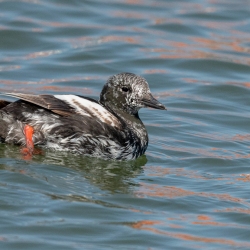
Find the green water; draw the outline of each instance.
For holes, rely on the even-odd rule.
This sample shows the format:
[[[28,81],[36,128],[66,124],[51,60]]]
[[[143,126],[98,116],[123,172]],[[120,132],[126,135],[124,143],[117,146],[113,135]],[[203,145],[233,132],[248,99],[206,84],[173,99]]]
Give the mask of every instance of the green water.
[[[146,78],[154,95],[167,107],[167,111],[145,109],[140,111],[140,117],[147,127],[150,141],[146,155],[133,162],[120,162],[106,161],[57,152],[44,151],[44,155],[34,156],[32,160],[23,160],[18,147],[0,144],[0,249],[157,249],[250,249],[250,107],[250,4],[249,0],[181,1],[120,1],[59,1],[21,0],[17,1],[1,0],[0,5],[0,92],[11,92],[62,94],[70,93],[84,95],[98,99],[102,87],[109,76],[121,72],[133,72]]]

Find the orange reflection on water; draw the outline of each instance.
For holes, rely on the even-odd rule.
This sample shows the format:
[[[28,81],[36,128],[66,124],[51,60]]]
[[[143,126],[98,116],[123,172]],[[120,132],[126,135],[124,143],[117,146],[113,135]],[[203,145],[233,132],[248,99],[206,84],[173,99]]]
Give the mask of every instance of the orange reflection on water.
[[[170,151],[183,152],[187,153],[201,157],[208,157],[220,159],[234,159],[234,155],[232,155],[232,152],[222,148],[217,148],[211,147],[207,148],[183,147],[178,147],[170,145],[163,145],[162,147],[165,149]],[[237,158],[241,158],[242,155],[238,155]],[[185,158],[180,158],[183,159]]]
[[[225,223],[214,221],[211,217],[204,215],[198,215],[197,218],[197,220],[193,221],[192,224],[195,225],[213,226],[226,227],[230,227],[243,228],[247,228],[247,227],[236,225],[238,224],[229,223]]]
[[[217,40],[214,39],[214,40],[210,38],[211,39],[199,37],[194,37],[193,40],[194,41],[200,45],[202,47],[208,48],[214,50],[230,49],[231,50],[237,52],[244,52],[242,53],[250,52],[249,48],[245,47],[244,47],[240,44],[244,42],[240,40],[242,39],[231,37],[226,41],[219,38],[221,37],[217,37]]]
[[[139,38],[127,36],[117,36],[112,35],[108,36],[102,37],[101,41],[106,42],[115,41],[119,41],[124,42],[124,41],[128,43],[135,44],[140,44],[141,42]]]
[[[250,141],[250,134],[238,134],[234,136],[232,138],[233,141]]]
[[[214,84],[208,81],[200,80],[199,78],[199,80],[191,78],[182,78],[183,81],[187,83],[191,83],[200,84],[209,85]],[[250,88],[250,82],[242,82],[238,81],[236,82],[230,81],[230,82],[228,81],[226,82],[225,83],[225,84],[238,86],[243,87],[245,87]]]
[[[161,235],[172,238],[176,238],[180,240],[186,241],[190,241],[206,243],[214,243],[238,247],[250,247],[250,243],[242,243],[231,240],[220,238],[216,238],[196,236],[191,234],[174,232],[166,231],[158,229],[153,226],[157,225],[161,225],[163,223],[159,221],[149,220],[144,220],[136,222],[130,224],[132,228],[139,230],[142,230],[149,231],[155,234]],[[178,226],[177,229],[179,228]]]
[[[0,67],[0,72],[3,71],[5,72],[6,71],[14,70],[21,69],[21,66],[19,65],[7,65],[9,66],[4,66]]]
[[[250,41],[250,39],[244,35],[237,37],[234,35],[230,35],[226,38],[215,34],[211,38],[207,38],[196,36],[192,36],[187,38],[186,42],[173,41],[166,39],[161,39],[156,43],[158,46],[165,45],[164,47],[158,47],[142,49],[145,53],[150,54],[154,57],[164,59],[209,59],[231,63],[250,65],[250,61],[248,57],[241,55],[244,54],[250,54],[250,50],[245,44]],[[233,55],[229,53],[222,53],[222,51],[229,51],[236,52],[238,53]]]
[[[246,82],[242,84],[246,87],[249,88],[250,88],[250,82]]]
[[[168,224],[168,225],[170,228],[179,229],[183,228],[183,226],[176,224]]]
[[[169,71],[162,69],[146,69],[148,70],[144,70],[143,74],[165,74]]]
[[[130,18],[141,19],[146,17],[146,16],[138,12],[134,12],[128,11],[130,12],[120,11],[116,11],[112,13],[114,14],[113,15],[114,17],[125,18]]]
[[[145,4],[145,2],[141,0],[126,0],[125,3],[131,5],[141,5]]]
[[[18,84],[16,85],[23,84],[32,84],[36,85],[45,84],[49,84],[57,82],[66,82],[70,81],[89,80],[99,79],[99,77],[69,77],[67,78],[48,79],[43,79],[39,81],[27,81],[9,80],[1,80],[1,83],[8,85],[11,84]]]
[[[216,212],[233,212],[245,214],[250,214],[250,209],[241,208],[237,207],[231,207],[233,208],[228,208],[224,209],[216,210]]]
[[[3,61],[8,62],[15,62],[21,60],[30,60],[43,57],[48,57],[52,55],[59,54],[63,52],[62,50],[49,50],[45,51],[37,51],[27,54],[23,56],[16,56],[6,57],[2,59]]]
[[[250,174],[241,174],[241,177],[237,178],[237,181],[250,182]]]
[[[156,225],[157,224],[161,224],[161,222],[159,221],[152,221],[148,220],[144,220],[142,221],[141,221],[133,223],[132,224],[131,226],[136,229],[142,229],[146,226]]]
[[[140,198],[147,197],[145,196],[154,197],[162,197],[172,199],[174,199],[179,197],[194,196],[211,198],[215,198],[219,200],[226,201],[234,202],[238,204],[250,205],[248,202],[241,198],[234,197],[229,194],[225,193],[220,194],[205,192],[199,192],[187,190],[178,187],[172,186],[164,186],[156,184],[140,183],[140,185],[139,190],[135,192],[136,196]]]
[[[174,198],[186,196],[195,195],[195,192],[187,190],[182,189],[174,186],[161,186],[157,184],[152,184],[140,183],[140,187],[136,194],[138,197],[142,198],[146,196],[155,197],[163,197],[172,199]]]
[[[39,81],[29,81],[7,80],[1,80],[1,83],[5,85],[4,89],[2,89],[3,92],[7,92],[9,91],[13,92],[20,91],[18,92],[23,91],[26,93],[34,93],[44,91],[53,91],[69,93],[76,93],[84,95],[93,95],[98,93],[94,93],[92,89],[84,87],[80,87],[58,86],[51,85],[51,84],[56,83],[62,83],[82,80],[84,86],[84,81],[88,81],[92,80],[99,79],[99,77],[94,77],[88,76],[86,77],[74,77],[55,79],[43,79]],[[32,88],[27,89],[27,85],[33,85]]]
[[[137,209],[132,208],[130,209],[129,210],[136,213],[151,214],[153,213],[150,211],[145,211]]]
[[[211,147],[207,148],[183,147],[178,147],[170,145],[163,145],[162,147],[167,150],[170,151],[183,152],[188,153],[192,155],[195,155],[199,157],[208,157],[216,159],[225,159],[229,160],[238,159],[246,159],[250,158],[250,153],[242,152],[242,153],[229,150],[228,150],[224,148],[219,148]],[[184,159],[189,157],[191,156],[186,156],[182,158],[179,159]]]
[[[188,170],[184,168],[169,168],[158,166],[144,166],[144,170],[146,175],[149,176],[155,176],[162,177],[168,175],[184,176],[185,177],[195,179],[210,180],[210,178],[203,176],[198,173],[198,171],[190,170]],[[229,179],[225,177],[223,178],[213,178],[213,180],[227,180]]]
[[[8,27],[3,25],[0,25],[0,30],[8,30]]]
[[[53,86],[49,85],[51,86],[43,86],[40,88],[37,89],[39,90],[46,91],[50,91],[50,92],[52,91],[68,93],[79,93],[88,95],[93,94],[93,93],[92,89],[88,88],[73,87],[63,86]]]

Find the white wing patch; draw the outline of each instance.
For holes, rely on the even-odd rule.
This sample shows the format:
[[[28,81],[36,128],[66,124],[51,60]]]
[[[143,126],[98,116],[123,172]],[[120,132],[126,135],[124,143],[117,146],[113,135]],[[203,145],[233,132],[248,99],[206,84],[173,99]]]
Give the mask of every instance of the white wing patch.
[[[98,118],[101,122],[106,123],[114,127],[119,127],[120,123],[118,119],[112,114],[107,110],[99,104],[75,95],[54,95],[56,98],[66,102],[68,104],[73,108],[74,108],[76,112],[84,116],[95,117],[93,118]]]

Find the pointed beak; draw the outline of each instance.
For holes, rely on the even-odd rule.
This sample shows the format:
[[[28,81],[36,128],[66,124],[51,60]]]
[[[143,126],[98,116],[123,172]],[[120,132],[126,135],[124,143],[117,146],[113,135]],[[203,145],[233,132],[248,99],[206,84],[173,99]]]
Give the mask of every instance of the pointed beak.
[[[147,98],[142,99],[142,104],[146,107],[150,107],[156,109],[167,110],[165,106],[153,97],[152,94],[149,94],[147,97]]]

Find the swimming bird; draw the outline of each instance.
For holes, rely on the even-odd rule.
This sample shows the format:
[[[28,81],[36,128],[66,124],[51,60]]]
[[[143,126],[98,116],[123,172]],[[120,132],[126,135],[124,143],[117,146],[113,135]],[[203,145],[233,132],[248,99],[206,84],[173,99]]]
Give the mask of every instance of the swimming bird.
[[[0,140],[3,142],[25,146],[23,153],[33,154],[34,150],[34,146],[44,148],[70,152],[104,159],[125,160],[135,159],[145,153],[148,145],[148,133],[138,114],[139,108],[148,107],[156,109],[165,110],[165,106],[158,101],[152,96],[147,82],[143,77],[130,73],[120,73],[110,77],[107,81],[102,90],[98,101],[91,98],[79,95],[46,95],[48,94],[37,95],[18,93],[0,93],[3,95],[18,98],[16,102],[0,101]]]

